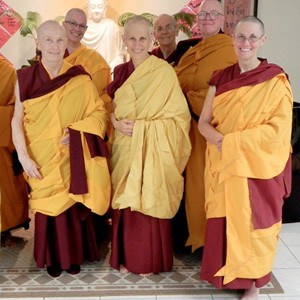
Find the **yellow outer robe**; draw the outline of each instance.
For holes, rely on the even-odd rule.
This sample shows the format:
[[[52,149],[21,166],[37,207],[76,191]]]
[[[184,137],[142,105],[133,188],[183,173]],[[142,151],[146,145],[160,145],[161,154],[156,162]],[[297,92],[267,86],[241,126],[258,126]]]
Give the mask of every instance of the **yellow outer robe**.
[[[40,167],[42,179],[26,178],[31,188],[30,206],[33,212],[40,212],[47,215],[56,216],[70,207],[77,202],[81,202],[95,213],[102,215],[107,211],[110,201],[110,177],[106,158],[102,157],[91,158],[82,132],[87,132],[104,138],[107,122],[107,115],[96,89],[89,77],[85,75],[80,75],[73,78],[60,88],[46,95],[36,98],[23,101],[25,117],[24,124],[27,140],[27,146],[29,155]],[[70,176],[70,164],[69,147],[61,145],[60,141],[63,135],[63,130],[68,127],[81,132],[88,189],[88,194],[78,195],[69,194]],[[65,62],[59,74],[63,73],[72,66]]]
[[[112,203],[113,209],[122,209],[130,207],[131,209],[156,218],[172,218],[176,213],[179,207],[183,191],[183,179],[182,174],[191,150],[189,136],[190,116],[187,104],[173,69],[168,63],[151,55],[147,60],[140,64],[130,76],[116,92],[114,101],[116,106],[115,115],[118,120],[127,118],[135,121],[132,137],[124,135],[116,130],[113,142],[111,163],[112,167],[113,198]]]
[[[13,115],[15,99],[14,93],[14,89],[16,81],[16,72],[12,65],[4,58],[0,56],[0,118],[1,122],[0,131],[0,232],[5,231],[20,225],[28,219],[28,195],[26,186],[26,182],[22,174],[15,176],[13,172],[13,166],[12,153],[14,149],[12,139],[11,120]]]
[[[254,229],[252,224],[248,185],[247,178],[271,179],[283,171],[289,157],[291,148],[290,143],[292,115],[292,95],[290,86],[286,76],[282,73],[268,81],[252,86],[247,86],[225,92],[215,97],[213,105],[213,118],[212,125],[224,135],[221,153],[209,142],[207,146],[205,175],[206,207],[207,218],[213,218],[226,217],[226,230],[227,248],[226,265],[214,276],[224,276],[224,284],[228,283],[237,278],[259,278],[267,274],[271,271],[277,245],[278,237],[281,226],[281,221],[266,229]]]
[[[191,109],[198,117],[201,113],[208,88],[208,82],[214,71],[224,68],[236,62],[236,56],[233,47],[231,38],[224,34],[218,34],[205,39],[190,49],[184,54],[175,70],[178,76],[179,82]],[[185,172],[185,204],[189,233],[189,237],[186,245],[192,245],[192,251],[204,245],[204,240],[205,224],[206,220],[204,206],[205,198],[204,185],[205,152],[206,146],[206,142],[202,135],[198,131],[197,121],[192,119],[191,124],[190,135],[192,146],[192,150]]]
[[[96,87],[100,96],[104,96],[105,98],[103,99],[105,102],[110,101],[110,98],[106,98],[109,97],[103,94],[107,86],[111,81],[111,72],[110,68],[108,64],[102,56],[95,50],[91,49],[84,45],[81,46],[63,60],[73,65],[82,65],[86,71],[91,75],[92,80]]]

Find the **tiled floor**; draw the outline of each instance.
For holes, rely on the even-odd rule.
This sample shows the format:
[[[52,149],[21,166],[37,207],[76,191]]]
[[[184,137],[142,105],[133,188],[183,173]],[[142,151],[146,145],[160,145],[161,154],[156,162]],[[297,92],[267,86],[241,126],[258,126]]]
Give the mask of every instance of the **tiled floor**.
[[[284,294],[272,294],[259,296],[259,300],[300,300],[300,223],[290,223],[288,224],[284,224],[281,232],[279,245],[275,262],[273,272],[284,290]],[[34,298],[34,300],[110,300],[185,300],[183,299],[192,300],[235,300],[239,298],[233,294],[231,295],[224,295],[190,296],[146,296],[130,297],[126,296],[122,297],[102,297],[68,298]],[[14,298],[2,298],[0,294],[0,300],[14,300]],[[29,300],[29,298],[22,298],[25,300]]]

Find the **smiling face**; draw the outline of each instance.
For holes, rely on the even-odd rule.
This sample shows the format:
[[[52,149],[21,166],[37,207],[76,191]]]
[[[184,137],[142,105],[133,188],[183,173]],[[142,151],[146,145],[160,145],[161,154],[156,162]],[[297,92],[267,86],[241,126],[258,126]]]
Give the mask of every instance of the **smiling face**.
[[[203,19],[198,16],[200,15],[197,15],[197,24],[199,29],[201,33],[204,38],[218,34],[222,27],[224,23],[223,8],[220,2],[216,0],[204,0],[199,7],[198,14],[201,12],[206,13],[206,17]],[[209,13],[213,13],[211,14],[215,17],[210,17]]]
[[[259,23],[248,21],[242,22],[237,25],[234,32],[233,40],[234,48],[239,60],[247,60],[256,59],[258,55],[258,51],[260,47],[264,44],[266,37],[264,34],[263,30]]]
[[[134,16],[132,20],[131,18],[125,25],[124,30],[123,41],[132,60],[135,65],[139,64],[145,60],[149,57],[149,50],[152,44],[152,38],[151,29],[150,25],[148,21],[144,19],[136,19]]]
[[[155,38],[159,43],[159,45],[164,46],[174,45],[174,49],[176,45],[176,36],[178,36],[179,30],[176,22],[175,19],[168,15],[162,15],[158,17],[158,18],[154,23],[154,31],[153,33]]]
[[[37,47],[42,53],[42,61],[48,64],[58,63],[58,64],[62,62],[66,47],[67,41],[66,33],[63,27],[54,21],[47,21],[40,26],[38,30],[37,43]]]
[[[69,42],[76,45],[79,45],[81,40],[82,39],[87,28],[86,26],[87,24],[87,19],[85,14],[83,11],[76,9],[71,9],[67,14],[64,22],[63,23],[64,28],[65,26],[67,37]]]

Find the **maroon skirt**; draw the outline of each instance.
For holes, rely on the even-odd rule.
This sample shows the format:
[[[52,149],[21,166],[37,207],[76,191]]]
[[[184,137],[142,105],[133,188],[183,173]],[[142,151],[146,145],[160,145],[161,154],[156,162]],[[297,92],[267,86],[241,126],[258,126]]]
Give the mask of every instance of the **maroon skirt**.
[[[34,258],[38,267],[41,268],[52,266],[60,266],[61,270],[66,270],[70,269],[71,265],[81,265],[85,260],[92,261],[98,261],[101,259],[98,245],[99,245],[99,237],[96,232],[100,232],[99,227],[96,231],[96,224],[97,216],[82,204],[77,203],[59,215],[55,217],[48,216],[38,212],[35,215],[34,253]]]
[[[229,283],[224,285],[223,282],[224,277],[213,277],[225,264],[226,254],[226,218],[214,218],[207,220],[206,231],[203,256],[201,266],[200,279],[207,281],[219,289],[249,289],[255,283],[256,288],[259,288],[267,284],[271,279],[271,273],[257,279],[248,279],[238,278],[234,280]]]
[[[167,219],[160,219],[148,216],[141,213],[132,211],[128,207],[127,209],[117,210],[113,210],[112,217],[112,238],[110,264],[115,269],[119,269],[122,264],[128,271],[138,274],[155,273],[170,271],[173,265],[173,251],[171,229],[171,220]]]

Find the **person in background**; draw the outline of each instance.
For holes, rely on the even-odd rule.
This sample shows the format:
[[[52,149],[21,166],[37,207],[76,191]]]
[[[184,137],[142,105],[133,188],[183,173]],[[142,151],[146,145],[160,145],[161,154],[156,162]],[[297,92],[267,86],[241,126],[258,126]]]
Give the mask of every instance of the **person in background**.
[[[206,142],[202,135],[199,133],[197,125],[198,121],[208,89],[208,81],[214,71],[218,69],[224,68],[236,62],[236,55],[232,43],[231,37],[222,33],[221,29],[224,22],[224,15],[222,4],[216,0],[204,0],[199,7],[197,18],[197,22],[203,38],[198,44],[187,51],[182,57],[178,65],[175,69],[182,89],[187,99],[192,117],[190,135],[192,146],[192,151],[185,172],[185,205],[189,232],[189,236],[186,245],[191,247],[193,251],[204,245],[205,221],[206,223],[204,204],[205,200],[204,189],[204,178],[205,156]]]
[[[13,115],[15,99],[14,91],[16,80],[16,72],[14,68],[4,57],[0,55],[0,119],[1,119],[0,134],[0,217],[1,246],[11,247],[22,239],[11,234],[12,230],[22,227],[28,230],[29,226],[28,193],[25,179],[22,174],[22,170],[12,141],[11,126],[11,120]]]
[[[123,40],[131,57],[130,61],[116,67],[114,73],[114,80],[108,87],[108,93],[113,99],[115,110],[109,115],[115,130],[112,145],[112,155],[111,160],[113,195],[112,200],[112,238],[110,263],[113,268],[125,272],[147,275],[171,270],[173,265],[173,252],[171,230],[171,220],[177,212],[182,197],[183,187],[183,180],[182,173],[190,153],[190,143],[188,134],[190,123],[190,116],[185,98],[182,92],[174,69],[166,62],[148,53],[152,40],[152,27],[149,21],[141,16],[134,16],[125,23]]]
[[[67,36],[64,27],[55,21],[48,20],[40,25],[37,32],[37,46],[42,54],[42,61],[31,67],[23,68],[17,71],[16,98],[15,108],[12,124],[13,141],[30,187],[30,207],[35,216],[34,249],[34,258],[39,268],[47,267],[48,274],[56,278],[64,270],[71,274],[77,274],[80,270],[80,266],[85,259],[92,261],[100,260],[93,218],[94,214],[103,215],[110,206],[110,177],[107,159],[108,152],[103,138],[105,134],[108,120],[103,101],[99,97],[98,92],[89,75],[81,66],[73,66],[63,60],[67,44]]]
[[[159,45],[151,51],[151,54],[156,56],[167,61],[171,65],[175,67],[178,63],[183,54],[191,47],[197,44],[200,39],[191,39],[180,41],[177,45],[176,38],[178,36],[179,30],[178,25],[174,17],[170,15],[166,14],[160,14],[154,22],[153,30],[153,34],[156,41]],[[172,235],[174,250],[174,252],[179,253],[183,253],[189,251],[185,246],[186,241],[188,237],[188,231],[184,199],[180,205],[179,209],[177,213],[172,220]]]
[[[166,14],[160,14],[154,22],[154,29],[153,34],[155,39],[158,43],[158,46],[151,51],[151,55],[152,54],[156,56],[165,60],[173,66],[176,66],[184,53],[191,47],[195,45],[199,42],[199,39],[191,39],[180,41],[177,45],[176,38],[178,36],[179,30],[177,23],[174,17],[170,15]]]
[[[237,63],[215,73],[209,81],[209,89],[198,125],[199,130],[207,141],[205,180],[207,224],[206,223],[205,244],[201,268],[201,279],[208,281],[218,288],[231,289],[246,289],[241,299],[258,299],[259,288],[269,283],[281,226],[283,200],[289,195],[291,187],[291,136],[293,97],[288,77],[280,67],[258,57],[258,52],[265,42],[266,38],[262,21],[256,17],[248,16],[239,21],[234,29],[233,42],[238,59]]]
[[[90,75],[92,80],[98,91],[99,95],[105,104],[105,109],[110,112],[111,109],[111,98],[106,94],[106,89],[111,80],[111,70],[105,59],[95,50],[88,47],[81,43],[84,35],[88,27],[87,24],[87,18],[86,14],[82,9],[76,8],[72,8],[67,13],[63,25],[65,28],[68,40],[67,43],[67,48],[64,55],[65,61],[73,65],[81,65]],[[112,129],[110,122],[109,122],[107,127],[106,138],[108,141],[109,148],[110,148]],[[103,222],[106,218],[99,217],[99,222]]]
[[[113,20],[106,17],[106,13],[108,4],[108,0],[87,0],[87,6],[89,19],[88,20],[88,27],[86,31],[82,41],[84,44],[100,53],[108,63],[112,71],[115,66],[124,62],[125,53],[123,45],[121,32],[119,27]]]
[[[160,14],[154,22],[153,27],[153,34],[155,39],[158,43],[159,46],[153,49],[151,53],[156,56],[165,60],[170,63],[173,61],[172,55],[174,55],[176,48],[176,38],[178,35],[179,31],[176,20],[171,16],[167,14]]]
[[[86,15],[84,11],[78,8],[71,8],[67,13],[63,25],[66,31],[68,40],[67,43],[67,48],[64,57],[65,61],[73,65],[82,65],[86,71],[90,74],[91,78],[97,89],[100,96],[104,96],[103,101],[107,100],[104,95],[105,95],[105,90],[107,86],[111,81],[110,68],[108,64],[102,56],[96,51],[82,44],[81,41],[88,27],[87,24],[87,19]]]

